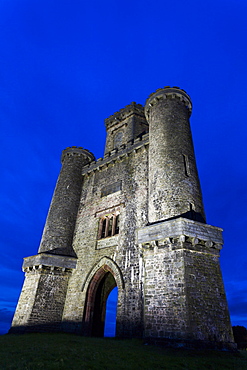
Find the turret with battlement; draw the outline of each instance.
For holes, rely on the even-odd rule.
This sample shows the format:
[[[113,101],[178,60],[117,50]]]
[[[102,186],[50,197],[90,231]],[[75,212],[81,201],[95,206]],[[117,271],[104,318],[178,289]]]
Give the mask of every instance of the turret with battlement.
[[[105,154],[110,152],[115,149],[119,149],[122,145],[126,145],[134,140],[139,136],[144,134],[148,132],[148,124],[145,117],[144,113],[144,109],[142,105],[132,102],[132,103],[109,117],[105,120],[105,124],[107,132],[107,136],[105,150]]]
[[[12,333],[26,332],[61,331],[61,326],[62,316],[67,290],[69,278],[72,272],[76,267],[77,258],[72,245],[74,230],[78,209],[82,187],[82,179],[81,172],[83,167],[95,159],[93,154],[87,150],[80,147],[69,147],[64,150],[61,157],[62,167],[58,179],[48,214],[39,249],[37,255],[24,258],[23,269],[25,273],[25,280],[10,331]]]
[[[61,160],[62,166],[56,186],[47,218],[38,253],[47,252],[54,254],[60,254],[70,256],[75,256],[72,246],[73,235],[82,187],[82,178],[81,173],[83,167],[95,159],[94,155],[87,150],[80,147],[70,147],[63,150]]]
[[[189,120],[191,114],[192,106],[190,98],[186,92],[176,87],[165,87],[150,95],[146,102],[145,109],[146,118],[149,124],[149,222],[151,223],[178,217],[184,217],[205,223],[205,219],[200,184],[196,164]]]

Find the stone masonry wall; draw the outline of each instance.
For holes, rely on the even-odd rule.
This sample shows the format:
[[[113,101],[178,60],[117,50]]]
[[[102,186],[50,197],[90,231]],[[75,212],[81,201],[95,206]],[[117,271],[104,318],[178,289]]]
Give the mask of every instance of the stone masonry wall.
[[[188,95],[179,89],[173,88],[164,88],[159,90],[150,96],[146,103],[145,109],[147,120],[149,124],[149,221],[150,223],[168,219],[175,217],[187,217],[201,222],[205,222],[201,191],[197,170],[191,133],[189,119],[191,111],[191,103]]]
[[[212,248],[210,252],[202,247],[197,246],[198,252],[192,251],[190,244],[184,255],[185,271],[185,278],[187,302],[189,310],[189,320],[191,337],[194,337],[200,340],[223,342],[232,342],[233,338],[227,304],[220,268],[219,259],[219,251]]]
[[[132,142],[140,135],[142,135],[148,132],[148,124],[145,117],[144,113],[144,109],[142,105],[134,103],[127,106],[114,114],[105,120],[106,130],[107,128],[107,133],[105,149],[105,154],[106,154],[117,148],[121,148],[121,145]]]
[[[76,219],[80,198],[82,182],[81,175],[82,167],[95,157],[89,152],[82,148],[72,147],[63,151],[62,160],[62,166],[56,186],[48,214],[39,249],[39,253],[43,252],[52,251],[53,254],[58,254],[72,256],[74,255],[72,248],[71,249]]]
[[[21,330],[26,326],[32,311],[35,300],[40,277],[40,274],[38,274],[33,271],[30,271],[25,273],[25,278],[21,293],[15,313],[10,331],[11,332],[17,332]]]
[[[155,246],[150,249],[143,250],[144,270],[145,281],[144,286],[144,303],[145,337],[164,338],[185,338],[187,333],[187,307],[184,274],[183,250],[177,248],[176,245],[164,245],[165,246],[158,248]]]
[[[26,276],[22,291],[13,321],[11,331],[13,333],[25,332],[58,331],[61,329],[61,325],[62,315],[68,282],[69,274],[61,270],[51,270],[51,268],[45,267],[37,269],[27,269]]]
[[[52,271],[49,269],[46,270],[44,269],[40,272],[36,271],[35,273],[39,275],[39,283],[37,289],[35,300],[33,305],[31,314],[27,323],[30,327],[29,331],[57,331],[61,330],[61,326],[62,316],[67,289],[69,274],[62,271]]]
[[[86,288],[87,277],[91,270],[98,262],[106,257],[110,258],[121,269],[124,282],[124,289],[119,288],[118,298],[117,331],[122,336],[142,336],[142,289],[141,278],[139,274],[139,249],[136,243],[136,228],[144,226],[147,222],[147,181],[148,157],[147,146],[140,143],[139,147],[121,156],[120,154],[111,162],[99,167],[100,161],[93,171],[85,174],[80,204],[75,231],[73,247],[78,258],[77,267],[70,279],[63,317],[63,321],[71,324],[78,328],[82,322],[86,295]],[[100,217],[105,214],[110,214],[117,210],[119,214],[120,226],[119,234],[97,241],[97,237]],[[111,193],[106,196],[101,197],[102,191],[105,187],[116,182],[121,182],[121,190]]]

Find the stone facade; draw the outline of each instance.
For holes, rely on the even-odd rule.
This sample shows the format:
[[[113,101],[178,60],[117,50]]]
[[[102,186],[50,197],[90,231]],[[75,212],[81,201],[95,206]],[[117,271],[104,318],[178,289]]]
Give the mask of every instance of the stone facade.
[[[233,338],[218,256],[223,244],[221,229],[206,224],[189,122],[192,107],[190,97],[182,89],[166,87],[158,90],[148,98],[145,108],[134,102],[105,120],[107,135],[104,157],[96,161],[92,153],[82,148],[73,147],[65,149],[62,156],[62,167],[51,204],[38,254],[24,259],[23,269],[27,273],[10,332],[45,331],[65,331],[90,336],[103,336],[107,296],[114,287],[118,287],[116,335],[120,337],[136,337],[165,342],[171,345],[208,346],[214,348],[234,348]]]

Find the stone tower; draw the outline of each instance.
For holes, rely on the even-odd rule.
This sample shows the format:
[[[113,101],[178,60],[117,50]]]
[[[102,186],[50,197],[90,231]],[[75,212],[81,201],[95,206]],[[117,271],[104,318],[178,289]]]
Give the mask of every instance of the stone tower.
[[[145,110],[147,120],[149,124],[149,223],[166,220],[180,216],[203,222],[205,222],[201,191],[196,164],[189,121],[192,105],[189,97],[184,91],[177,88],[165,88],[157,91],[149,97],[146,103]]]
[[[118,287],[116,335],[120,337],[141,337],[157,342],[162,341],[169,345],[204,346],[215,348],[235,349],[218,256],[223,244],[222,229],[206,224],[201,192],[194,152],[189,120],[192,108],[190,97],[182,89],[166,87],[158,90],[149,97],[144,108],[134,102],[105,120],[107,135],[104,157],[95,161],[93,154],[82,148],[67,148],[62,154],[62,167],[51,204],[38,254],[24,259],[23,269],[26,277],[10,332],[51,331],[65,331],[90,336],[103,336],[107,298],[113,287]]]

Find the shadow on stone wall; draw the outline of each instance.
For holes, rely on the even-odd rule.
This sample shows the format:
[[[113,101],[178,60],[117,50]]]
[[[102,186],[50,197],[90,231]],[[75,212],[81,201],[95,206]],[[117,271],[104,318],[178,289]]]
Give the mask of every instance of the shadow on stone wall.
[[[8,334],[15,334],[38,333],[55,333],[62,332],[91,337],[93,336],[97,337],[104,337],[104,335],[91,335],[91,331],[92,327],[90,323],[84,322],[67,321],[63,322],[53,322],[46,324],[18,326],[11,327]],[[143,338],[143,327],[141,323],[133,322],[127,321],[129,322],[118,322],[117,327],[117,337],[126,338]]]
[[[162,220],[150,223],[148,225],[156,224],[161,223],[167,221],[173,220],[179,218],[184,218],[199,222],[205,224],[206,222],[205,218],[198,212],[193,211],[195,210],[190,210],[185,213],[177,215],[177,216],[172,217],[165,220]]]

